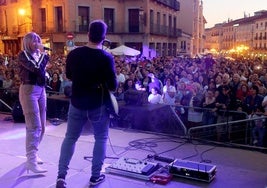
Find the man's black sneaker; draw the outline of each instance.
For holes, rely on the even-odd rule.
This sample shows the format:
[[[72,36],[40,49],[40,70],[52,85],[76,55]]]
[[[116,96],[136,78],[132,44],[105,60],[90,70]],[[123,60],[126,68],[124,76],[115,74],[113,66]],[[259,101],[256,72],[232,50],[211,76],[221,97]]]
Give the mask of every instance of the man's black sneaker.
[[[105,180],[105,176],[106,175],[102,174],[98,177],[91,177],[90,180],[90,185],[96,185],[101,183]]]
[[[57,178],[56,187],[57,188],[66,188],[66,184],[65,179],[61,178],[59,178],[58,180]]]

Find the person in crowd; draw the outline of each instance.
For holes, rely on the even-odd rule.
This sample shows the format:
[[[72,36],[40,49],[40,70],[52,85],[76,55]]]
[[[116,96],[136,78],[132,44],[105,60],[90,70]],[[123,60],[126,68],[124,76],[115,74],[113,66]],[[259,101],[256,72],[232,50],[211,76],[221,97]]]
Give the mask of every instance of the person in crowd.
[[[94,20],[89,25],[89,30],[88,35],[89,41],[87,46],[80,47],[73,50],[68,54],[66,61],[66,77],[72,81],[72,92],[68,114],[67,131],[61,146],[58,168],[58,172],[56,188],[65,188],[66,184],[65,180],[67,173],[69,164],[73,155],[76,142],[80,136],[84,126],[89,119],[93,127],[93,132],[95,140],[93,151],[92,164],[91,170],[90,185],[97,185],[105,180],[105,175],[100,173],[106,156],[106,147],[108,138],[109,122],[111,104],[110,93],[115,91],[118,83],[116,77],[114,61],[113,57],[107,52],[102,49],[102,43],[105,38],[107,30],[107,26],[105,22],[101,20]]]
[[[240,90],[241,86],[242,83],[240,79],[240,75],[236,73],[234,75],[233,73],[232,79],[229,84],[231,89],[232,96],[234,99],[232,100],[236,100],[237,96],[237,91]]]
[[[136,90],[134,81],[132,79],[128,78],[125,82],[123,88],[124,86],[124,91],[132,90]]]
[[[66,73],[64,71],[62,74],[62,79],[60,87],[60,91],[58,92],[63,93],[64,93],[64,92],[66,88],[71,88],[72,83],[73,82],[66,77]]]
[[[231,91],[229,87],[230,86],[224,85],[222,86],[221,87],[221,92],[219,89],[219,93],[215,101],[215,108],[214,110],[217,114],[217,123],[222,123],[231,121],[231,117],[229,113],[230,109],[231,110],[229,106],[231,103],[231,95],[230,93]],[[228,123],[227,125],[220,125],[216,126],[217,136],[217,141],[224,141],[228,139],[226,136],[228,135],[229,127]]]
[[[52,92],[59,93],[60,91],[61,81],[58,73],[56,72],[55,71],[52,75],[52,79],[49,81],[49,85],[51,89],[50,93],[51,92],[54,93]]]
[[[176,86],[175,102],[176,105],[180,105],[181,100],[184,95],[185,95],[188,90],[187,90],[185,82],[181,81],[182,82],[178,82]]]
[[[116,77],[118,84],[121,84],[119,83],[124,84],[125,80],[126,82],[126,77],[125,76],[122,72],[122,67],[119,65],[117,65],[116,68]]]
[[[243,103],[245,99],[249,94],[249,88],[246,82],[242,81],[241,84],[240,88],[237,89],[236,94],[236,99],[242,103]]]
[[[157,87],[161,92],[162,87],[161,82],[154,74],[155,73],[149,73],[148,76],[150,79],[148,86],[149,90],[149,94],[150,93],[153,87]]]
[[[215,95],[215,91],[211,89],[209,89],[205,94],[205,96],[201,103],[201,105],[204,109],[205,108],[203,112],[203,120],[202,118],[203,125],[207,125],[216,123],[217,121],[216,111],[215,113],[213,110],[215,107],[216,99]]]
[[[203,112],[203,110],[199,107],[201,107],[201,103],[204,97],[204,95],[202,91],[200,89],[200,84],[195,82],[190,86],[192,87],[191,92],[192,90],[192,95],[189,102],[188,115],[188,127],[190,127],[197,126],[202,124]]]
[[[244,103],[244,108],[243,110],[249,115],[257,111],[256,110],[256,109],[262,106],[263,96],[259,95],[259,90],[257,86],[255,85],[254,85],[250,88],[249,95],[245,98]]]
[[[221,74],[217,74],[215,78],[216,88],[218,88],[221,84],[222,86],[222,75]]]
[[[249,87],[251,88],[253,85],[258,85],[256,84],[258,80],[259,79],[258,74],[253,73],[249,75],[248,80],[247,82]]]
[[[259,78],[265,87],[267,88],[267,72],[264,73],[264,74],[259,77],[261,78]]]
[[[259,94],[263,96],[265,96],[267,94],[267,90],[263,83],[259,80],[255,83],[256,87],[257,85],[259,89]]]
[[[264,145],[264,141],[266,132],[266,128],[265,119],[260,119],[260,118],[260,117],[264,117],[264,111],[262,107],[257,107],[256,111],[249,116],[252,118],[259,118],[259,119],[255,119],[253,122],[252,133],[252,143],[253,145],[263,147]]]
[[[145,69],[142,69],[141,73],[142,75],[141,83],[146,90],[148,93],[149,91],[149,84],[150,78],[148,76],[149,72]]]
[[[163,100],[163,103],[169,105],[175,105],[175,99],[176,89],[173,84],[173,82],[171,78],[166,78],[164,87],[163,88],[163,92],[162,96]]]
[[[12,73],[10,71],[6,71],[5,74],[5,76],[3,80],[3,86],[1,86],[5,89],[11,89],[11,88],[13,84]]]
[[[115,98],[116,96],[117,101],[123,101],[124,99],[124,91],[123,87],[118,87],[114,93]]]
[[[207,90],[216,90],[216,81],[215,83],[214,79],[210,79],[208,82],[208,83],[207,87],[206,85],[204,89]]]
[[[35,173],[43,173],[48,170],[42,168],[38,165],[43,163],[37,154],[39,146],[42,140],[43,136],[45,132],[46,118],[46,93],[45,86],[46,82],[45,77],[45,69],[47,64],[49,60],[49,56],[44,52],[40,51],[39,47],[41,43],[41,39],[39,35],[34,32],[30,32],[25,35],[23,39],[23,51],[19,52],[18,58],[20,71],[19,73],[21,81],[21,84],[19,88],[19,100],[22,107],[26,125],[26,154],[27,160],[26,165],[26,169],[31,171]]]
[[[215,90],[211,89],[209,89],[205,92],[205,96],[201,102],[201,106],[203,109],[202,108],[203,113],[202,120],[202,124],[205,125],[215,124],[217,121],[217,115],[215,109],[214,111],[215,107],[216,98],[215,95]],[[209,128],[205,128],[204,131],[206,136],[204,137],[208,138],[213,139],[214,135],[215,132],[214,127],[207,127]]]
[[[155,87],[151,89],[151,92],[148,97],[148,102],[152,104],[161,104],[163,103],[162,96],[159,91],[157,87]]]
[[[183,83],[188,84],[189,81],[187,76],[187,72],[184,70],[182,70],[180,76],[180,81],[185,82]]]

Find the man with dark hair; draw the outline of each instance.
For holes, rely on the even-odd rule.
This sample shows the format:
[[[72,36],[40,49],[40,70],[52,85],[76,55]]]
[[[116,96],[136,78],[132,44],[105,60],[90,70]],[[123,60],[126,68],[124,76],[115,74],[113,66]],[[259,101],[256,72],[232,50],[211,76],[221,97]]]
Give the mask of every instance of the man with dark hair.
[[[100,174],[101,169],[106,155],[106,145],[108,137],[109,121],[110,110],[108,112],[110,101],[109,91],[115,91],[117,86],[116,76],[114,66],[114,60],[112,56],[102,49],[102,43],[105,38],[107,26],[102,20],[96,20],[90,23],[88,36],[89,41],[87,46],[79,47],[69,53],[66,60],[66,77],[72,81],[72,92],[69,110],[68,114],[67,131],[61,147],[61,151],[59,160],[57,181],[56,188],[65,188],[66,186],[65,178],[67,174],[68,166],[73,155],[76,142],[80,136],[84,126],[89,119],[93,127],[95,141],[93,151],[90,185],[96,185],[102,182],[105,178],[104,174]]]
[[[258,86],[254,85],[251,86],[249,93],[250,93],[244,100],[244,111],[249,115],[254,113],[258,110],[256,109],[261,109],[261,111],[264,111],[262,104],[263,98],[264,98],[263,96],[259,94],[259,90]]]

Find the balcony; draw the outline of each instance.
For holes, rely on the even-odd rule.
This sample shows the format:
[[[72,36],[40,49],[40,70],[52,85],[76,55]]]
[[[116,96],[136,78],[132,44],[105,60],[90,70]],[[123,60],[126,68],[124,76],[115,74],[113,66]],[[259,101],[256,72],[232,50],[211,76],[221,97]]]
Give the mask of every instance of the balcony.
[[[107,32],[110,34],[144,34],[145,30],[144,24],[139,23],[139,25],[133,24],[132,25],[127,22],[128,23],[124,22],[118,22],[114,24],[113,23],[112,29],[108,30]]]
[[[169,28],[168,26],[164,26],[156,24],[150,24],[150,34],[159,35],[171,37],[178,38],[176,37],[180,37],[182,32],[181,29],[173,28]]]
[[[155,1],[168,7],[175,10],[176,11],[180,11],[180,3],[176,0],[155,0]]]

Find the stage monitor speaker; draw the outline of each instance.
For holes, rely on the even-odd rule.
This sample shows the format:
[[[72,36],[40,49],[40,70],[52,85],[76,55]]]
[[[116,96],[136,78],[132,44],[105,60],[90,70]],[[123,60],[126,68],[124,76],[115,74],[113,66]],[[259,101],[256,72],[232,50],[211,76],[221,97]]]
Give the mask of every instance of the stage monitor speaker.
[[[12,111],[12,115],[13,121],[19,123],[23,123],[25,122],[25,118],[23,114],[23,111],[21,105],[19,101],[16,101],[14,104]]]
[[[140,106],[148,103],[148,93],[145,91],[140,91],[132,89],[125,91],[124,96],[125,103],[128,105],[135,105]]]
[[[157,104],[149,104],[141,106],[127,105],[122,105],[120,106],[119,115],[120,118],[118,119],[117,124],[118,127],[129,128],[137,130],[151,131],[154,132],[172,134],[183,136],[185,135],[185,132],[183,126],[177,118],[169,105]]]

